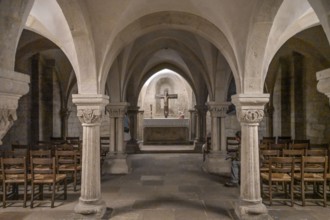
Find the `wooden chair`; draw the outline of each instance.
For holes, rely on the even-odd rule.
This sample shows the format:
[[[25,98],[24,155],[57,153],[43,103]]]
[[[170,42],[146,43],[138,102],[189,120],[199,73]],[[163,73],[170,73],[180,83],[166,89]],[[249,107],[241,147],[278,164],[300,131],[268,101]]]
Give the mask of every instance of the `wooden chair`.
[[[292,143],[297,144],[307,144],[307,149],[310,149],[310,140],[308,139],[294,139],[292,142]]]
[[[289,145],[289,149],[295,150],[295,149],[299,150],[298,149],[306,150],[309,149],[309,144],[307,143],[290,143]]]
[[[55,151],[62,150],[66,151],[70,151],[74,150],[74,146],[72,144],[64,143],[65,144],[57,145]]]
[[[260,150],[260,172],[268,172],[269,170],[269,163],[271,158],[274,157],[279,157],[280,155],[280,151],[278,150]]]
[[[294,158],[290,157],[271,157],[269,162],[268,173],[261,173],[261,190],[263,195],[265,196],[264,189],[264,184],[268,186],[268,191],[269,203],[271,206],[273,201],[290,201],[292,207],[294,204],[293,183],[294,183],[293,179],[294,169]],[[274,198],[275,194],[284,194],[286,198]],[[282,183],[284,185],[282,193],[278,188],[277,184]],[[289,185],[289,195],[287,191]]]
[[[269,146],[267,147],[270,148],[270,144],[275,144],[276,142],[276,137],[264,137],[260,140],[260,144],[264,144]]]
[[[52,154],[51,150],[31,150],[30,153],[30,157],[43,158],[51,158]]]
[[[43,185],[51,185],[51,207],[54,208],[54,203],[56,198],[63,195],[65,200],[67,197],[67,193],[66,174],[57,174],[56,168],[55,157],[49,158],[35,158],[31,157],[31,202],[30,207],[33,208],[36,197],[43,200]],[[58,195],[55,194],[59,188],[58,186],[63,183],[63,193]],[[35,186],[39,186],[39,190],[37,194],[35,194]]]
[[[306,200],[311,201],[322,201],[325,208],[327,204],[326,188],[328,160],[328,157],[307,157],[303,156],[301,164],[301,173],[294,173],[294,180],[300,183],[300,189],[302,204],[302,206],[305,206]],[[306,191],[308,190],[307,183],[313,183],[311,185],[313,189],[312,194],[320,196],[319,194],[319,190],[315,189],[320,185],[323,185],[322,190],[323,188],[323,193],[321,194],[321,198],[312,198],[306,199]]]
[[[286,149],[282,151],[282,156],[285,157],[293,157],[294,159],[294,170],[297,172],[299,172],[301,167],[301,161],[302,155],[303,157],[305,155],[305,151],[300,149],[301,150],[296,150]]]
[[[78,162],[77,155],[77,151],[73,150],[69,151],[65,151],[57,150],[56,153],[57,173],[64,173],[72,176],[74,191],[76,191],[76,188],[79,176],[81,176],[81,166]]]
[[[328,151],[325,149],[316,149],[312,150],[305,150],[305,156],[328,156]]]
[[[277,142],[278,144],[283,143],[287,144],[287,145],[292,142],[291,136],[278,136],[277,138]]]
[[[287,149],[287,144],[283,143],[279,144],[275,143],[276,144],[270,144],[270,148],[268,149],[273,150],[277,150],[281,151],[285,149]]]
[[[24,187],[23,192],[24,190],[23,201],[23,207],[26,207],[28,184],[30,178],[28,174],[27,175],[26,158],[24,157],[22,158],[1,158],[1,166],[3,190],[3,207],[6,208],[8,202],[7,197],[10,198],[19,198],[19,185],[23,185]],[[12,193],[7,195],[8,189],[9,184],[10,185],[12,186]],[[10,200],[11,203],[15,200]]]
[[[239,142],[236,137],[227,137],[226,140],[226,147],[227,153],[232,152],[236,152],[238,150],[239,146]]]

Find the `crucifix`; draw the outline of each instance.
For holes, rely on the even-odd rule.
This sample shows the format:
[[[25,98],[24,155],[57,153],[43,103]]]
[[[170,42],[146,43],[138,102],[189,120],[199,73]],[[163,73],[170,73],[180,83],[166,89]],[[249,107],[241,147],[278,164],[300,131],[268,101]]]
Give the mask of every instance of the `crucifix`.
[[[166,90],[168,89],[164,90],[164,94],[154,96],[156,97],[154,98],[163,99],[164,99],[164,114],[165,118],[167,118],[169,113],[169,109],[168,102],[169,99],[177,99],[178,95],[176,94],[168,94],[168,90]]]

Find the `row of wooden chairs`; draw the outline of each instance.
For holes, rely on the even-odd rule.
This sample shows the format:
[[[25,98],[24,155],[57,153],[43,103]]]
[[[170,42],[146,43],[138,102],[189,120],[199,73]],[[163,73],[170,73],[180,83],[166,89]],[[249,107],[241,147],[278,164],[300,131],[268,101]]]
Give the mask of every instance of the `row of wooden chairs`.
[[[31,200],[30,207],[33,208],[35,200],[38,199],[43,200],[43,189],[44,185],[49,185],[51,190],[51,207],[54,207],[55,198],[63,195],[64,199],[68,198],[67,197],[67,187],[66,180],[67,175],[59,173],[57,168],[56,163],[55,157],[49,158],[36,158],[31,157],[30,162],[30,169],[27,168],[27,162],[25,157],[20,158],[0,158],[1,167],[1,171],[2,175],[0,180],[2,181],[3,207],[6,208],[8,202],[13,202],[18,200],[19,194],[19,186],[23,184],[23,207],[26,207],[28,190],[29,186],[31,186]],[[58,189],[60,189],[61,184],[63,189],[63,194],[58,194]],[[12,186],[12,192],[9,194],[7,194],[9,186]],[[12,198],[17,200],[10,200],[8,200]],[[36,187],[39,189],[36,192]]]
[[[263,137],[260,141],[260,143],[267,143],[265,144],[272,143],[279,143],[277,144],[284,143],[288,144],[291,143],[306,143],[310,144],[310,140],[308,139],[292,139],[291,136],[279,136],[275,137]]]
[[[300,169],[295,169],[296,161],[295,157],[271,157],[269,160],[267,172],[261,172],[261,190],[263,198],[268,197],[270,206],[273,201],[289,201],[292,207],[294,204],[294,194],[300,194],[302,205],[304,207],[307,201],[322,202],[325,207],[327,204],[327,183],[330,179],[330,175],[328,172],[328,156],[302,156],[300,162]],[[273,197],[279,194],[285,195],[283,197]],[[312,197],[306,198],[307,193],[312,195]],[[280,190],[279,184],[282,184],[282,190]],[[267,194],[264,192],[268,190]]]

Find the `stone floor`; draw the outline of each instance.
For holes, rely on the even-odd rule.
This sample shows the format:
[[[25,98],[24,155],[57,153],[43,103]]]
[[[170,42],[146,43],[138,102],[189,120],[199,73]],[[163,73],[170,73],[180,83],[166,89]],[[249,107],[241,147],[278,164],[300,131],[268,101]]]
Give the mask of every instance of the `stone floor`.
[[[188,153],[184,154],[142,154],[130,155],[133,169],[132,173],[128,175],[114,175],[104,176],[102,180],[102,196],[108,207],[107,213],[105,214],[104,219],[121,220],[216,220],[237,219],[234,214],[233,210],[234,204],[239,196],[239,188],[227,188],[222,185],[229,177],[223,176],[209,175],[201,171],[202,158],[201,154]],[[75,215],[72,210],[76,203],[80,193],[70,193],[67,201],[60,201],[56,203],[56,208],[51,209],[48,202],[34,209],[18,207],[22,204],[16,203],[6,209],[0,208],[0,220],[17,220],[24,219],[33,220],[37,219],[41,220],[52,219],[82,219],[81,216]],[[315,205],[302,207],[298,202],[293,208],[279,204],[268,207],[270,216],[275,220],[279,219],[292,220],[304,219],[305,220],[318,220],[330,219],[330,209]]]

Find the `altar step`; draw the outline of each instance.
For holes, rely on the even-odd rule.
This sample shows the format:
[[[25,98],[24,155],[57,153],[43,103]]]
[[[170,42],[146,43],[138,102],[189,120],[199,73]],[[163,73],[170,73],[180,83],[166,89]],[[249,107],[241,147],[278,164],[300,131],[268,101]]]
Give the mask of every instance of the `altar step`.
[[[145,145],[141,144],[140,147],[140,152],[143,153],[196,153],[194,145]]]

